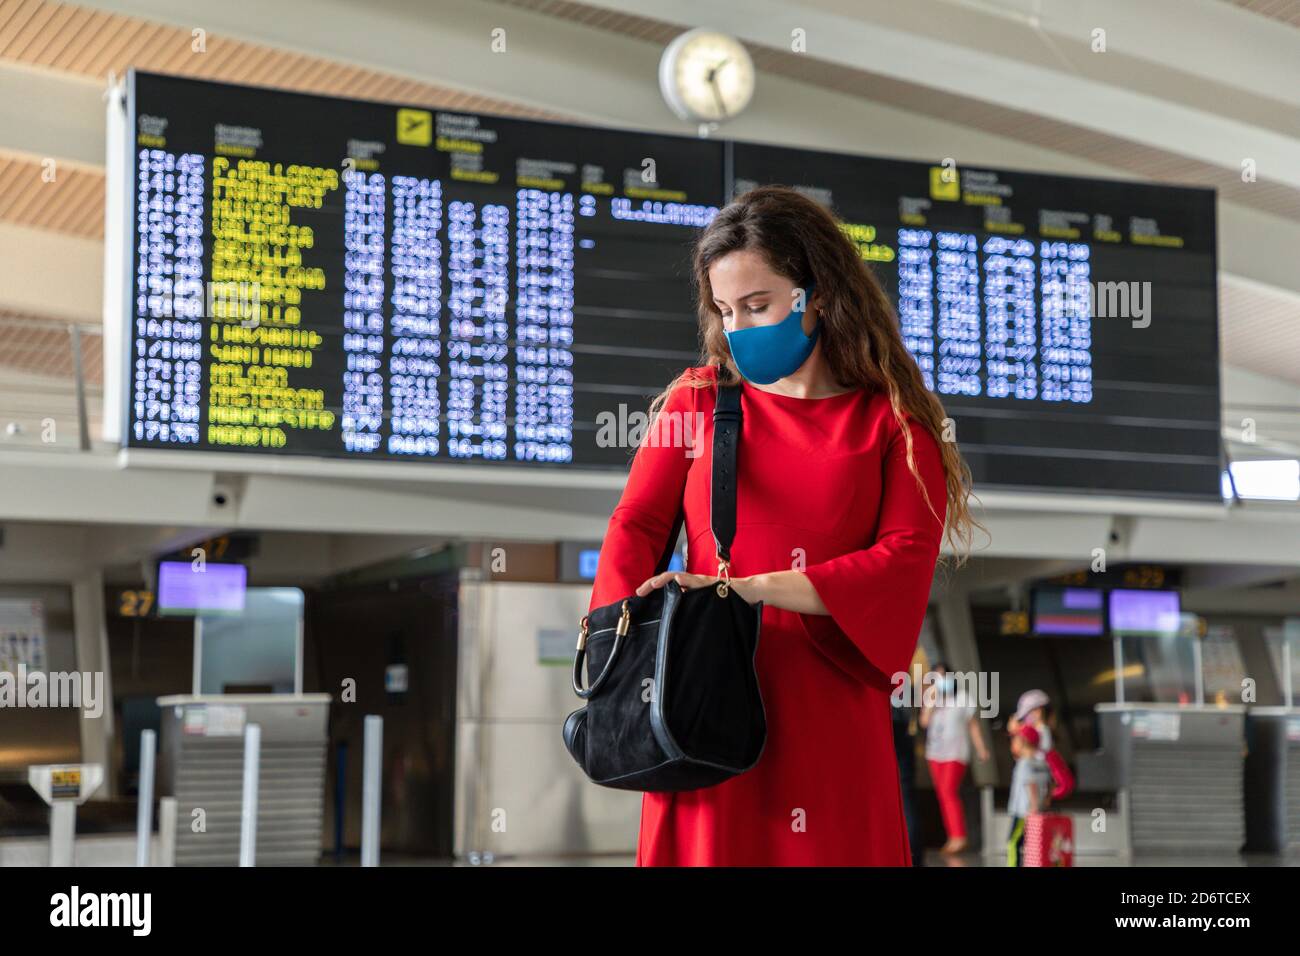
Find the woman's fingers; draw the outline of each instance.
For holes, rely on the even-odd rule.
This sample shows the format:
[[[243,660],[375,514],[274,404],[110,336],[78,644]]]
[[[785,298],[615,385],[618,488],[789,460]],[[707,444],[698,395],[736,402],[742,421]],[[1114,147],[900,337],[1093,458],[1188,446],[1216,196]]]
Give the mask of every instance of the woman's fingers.
[[[689,574],[678,572],[676,578],[679,584],[684,588],[691,588],[707,586],[715,582],[717,579],[709,576],[697,574]]]
[[[651,577],[641,584],[636,590],[637,596],[646,596],[653,590],[666,584],[675,572],[666,572]]]
[[[638,596],[646,596],[653,590],[663,586],[670,581],[675,581],[684,589],[703,586],[712,583],[715,579],[702,575],[683,572],[671,571],[653,576],[641,584],[635,591]]]

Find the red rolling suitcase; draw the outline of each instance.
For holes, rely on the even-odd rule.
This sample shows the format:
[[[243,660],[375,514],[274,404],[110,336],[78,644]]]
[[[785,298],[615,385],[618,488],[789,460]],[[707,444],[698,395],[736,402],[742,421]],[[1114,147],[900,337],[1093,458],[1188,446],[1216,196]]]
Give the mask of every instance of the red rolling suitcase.
[[[1053,813],[1034,813],[1027,818],[1023,848],[1023,867],[1069,867],[1073,865],[1074,844],[1072,819],[1068,815]]]

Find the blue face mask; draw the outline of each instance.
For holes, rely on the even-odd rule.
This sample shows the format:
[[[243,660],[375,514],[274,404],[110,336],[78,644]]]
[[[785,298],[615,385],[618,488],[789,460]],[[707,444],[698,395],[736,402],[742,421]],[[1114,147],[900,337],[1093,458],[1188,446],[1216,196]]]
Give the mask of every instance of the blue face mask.
[[[820,322],[815,325],[811,335],[806,335],[802,328],[804,309],[792,308],[788,316],[778,323],[724,332],[734,361],[741,375],[755,384],[768,385],[799,370],[811,353],[819,336]],[[804,307],[812,296],[811,283],[804,297]]]

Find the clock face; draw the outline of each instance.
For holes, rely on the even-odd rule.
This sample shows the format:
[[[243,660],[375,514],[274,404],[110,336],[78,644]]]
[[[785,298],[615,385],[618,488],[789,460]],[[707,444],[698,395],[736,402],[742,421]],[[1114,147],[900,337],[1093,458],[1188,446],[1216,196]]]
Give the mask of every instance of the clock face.
[[[734,38],[714,31],[701,29],[691,31],[677,38],[665,51],[660,63],[660,87],[668,105],[683,120],[718,121],[734,117],[748,105],[754,91],[754,70],[752,60],[742,44]]]

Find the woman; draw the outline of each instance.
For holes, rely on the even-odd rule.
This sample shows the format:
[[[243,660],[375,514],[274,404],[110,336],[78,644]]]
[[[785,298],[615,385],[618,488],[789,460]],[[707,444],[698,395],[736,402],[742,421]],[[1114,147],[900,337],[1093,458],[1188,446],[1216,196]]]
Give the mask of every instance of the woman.
[[[716,384],[741,383],[743,420],[738,459],[737,522],[730,569],[732,587],[747,601],[764,604],[756,666],[769,726],[765,749],[755,768],[710,788],[643,795],[637,865],[909,865],[910,859],[891,731],[890,678],[907,667],[918,637],[945,524],[952,543],[968,546],[971,523],[967,502],[969,475],[953,443],[940,440],[944,411],[904,346],[889,301],[834,218],[817,203],[786,187],[760,187],[722,209],[699,239],[693,260],[703,352],[700,367],[688,369],[651,405],[654,416],[606,532],[590,608],[676,581],[685,589],[714,584],[721,570],[713,551],[709,519],[712,423]],[[685,505],[688,570],[650,576],[678,511]]]
[[[926,760],[939,804],[947,839],[940,851],[945,854],[961,853],[968,845],[965,814],[960,795],[960,785],[970,761],[970,753],[973,745],[981,762],[988,761],[988,753],[980,731],[974,702],[957,693],[955,674],[948,674],[945,663],[935,662],[933,671],[937,677],[935,700],[924,699],[919,722],[926,730]]]

